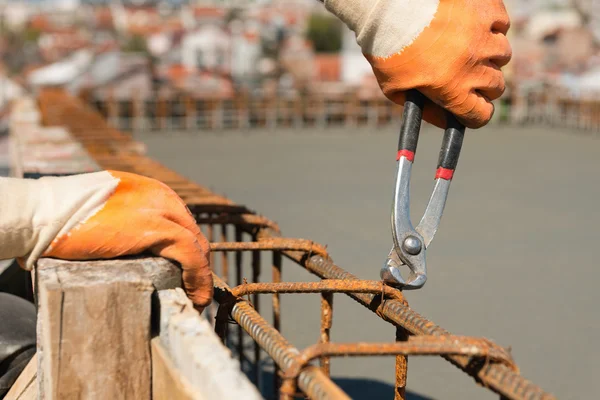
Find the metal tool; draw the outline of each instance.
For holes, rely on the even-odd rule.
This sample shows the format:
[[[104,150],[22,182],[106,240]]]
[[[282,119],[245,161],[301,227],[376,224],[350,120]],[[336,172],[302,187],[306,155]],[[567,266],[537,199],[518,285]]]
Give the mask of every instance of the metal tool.
[[[458,161],[466,128],[457,121],[455,117],[448,112],[447,124],[439,157],[434,189],[425,212],[418,226],[414,228],[410,219],[409,205],[410,201],[409,191],[411,172],[417,147],[422,119],[423,110],[426,99],[420,92],[414,90],[407,93],[397,155],[398,162],[391,220],[392,220],[393,247],[381,272],[381,278],[389,285],[406,289],[420,289],[427,281],[426,252],[439,226],[444,209],[450,186]],[[405,264],[411,270],[407,281],[402,277],[400,270]]]

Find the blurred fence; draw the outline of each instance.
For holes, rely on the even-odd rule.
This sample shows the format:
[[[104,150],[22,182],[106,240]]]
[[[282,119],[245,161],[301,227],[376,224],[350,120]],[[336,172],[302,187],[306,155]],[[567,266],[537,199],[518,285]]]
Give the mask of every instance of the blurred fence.
[[[301,96],[258,97],[242,96],[234,98],[199,98],[174,92],[170,94],[158,94],[144,98],[87,97],[86,101],[101,113],[113,127],[127,131],[194,131],[199,130],[300,128],[340,126],[345,127],[376,127],[400,123],[401,108],[383,97],[362,98],[352,95],[340,95],[312,94]],[[554,89],[535,89],[496,101],[496,112],[491,124],[506,124],[547,126],[600,132],[600,92],[570,94]]]
[[[379,126],[399,121],[401,116],[401,108],[382,97],[363,99],[352,96],[339,96],[329,97],[319,94],[300,96],[259,97],[241,96],[232,99],[212,98],[198,98],[175,93],[171,95],[158,95],[143,99],[117,99],[108,97],[100,98],[89,97],[85,100],[96,109],[116,128],[128,131],[139,131],[235,129],[265,128],[269,129],[285,127],[295,128],[337,126]]]
[[[596,132],[600,132],[600,92],[591,92],[570,93],[564,90],[553,88],[530,90],[512,99],[509,115],[509,121],[515,124],[549,126]]]

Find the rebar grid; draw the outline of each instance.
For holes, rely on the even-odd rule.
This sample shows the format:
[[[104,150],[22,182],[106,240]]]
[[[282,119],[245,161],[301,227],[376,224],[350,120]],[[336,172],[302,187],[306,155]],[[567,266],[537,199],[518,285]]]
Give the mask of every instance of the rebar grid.
[[[348,399],[347,395],[330,380],[330,356],[349,356],[387,355],[396,356],[396,399],[404,399],[407,373],[407,355],[440,355],[472,377],[480,384],[499,394],[501,398],[527,400],[555,398],[521,376],[508,351],[484,339],[453,336],[411,309],[400,291],[377,281],[363,281],[334,264],[325,247],[307,240],[283,238],[277,224],[232,201],[188,180],[139,153],[140,146],[127,136],[109,127],[101,117],[79,100],[57,90],[46,90],[40,94],[39,101],[45,125],[59,125],[68,127],[102,168],[136,173],[163,181],[182,197],[211,242],[213,264],[220,251],[220,276],[214,273],[215,299],[219,306],[215,319],[215,330],[223,340],[234,342],[242,367],[254,360],[253,377],[260,390],[261,352],[265,352],[275,361],[274,390],[281,399],[291,399],[300,392],[312,399]],[[333,298],[335,293],[344,293],[396,327],[395,340],[388,343],[359,343],[339,344],[330,342],[333,313]],[[281,321],[280,295],[286,293],[319,293],[321,297],[321,323],[319,343],[301,351],[292,346],[280,333]],[[302,283],[282,282],[282,256],[323,280],[319,282]],[[260,313],[260,294],[271,294],[273,298],[273,325],[268,324]],[[272,283],[260,283],[261,256],[265,252],[272,255]],[[251,254],[252,283],[243,279],[243,252]],[[244,345],[245,333],[253,339],[253,356],[248,358]],[[235,275],[235,288],[228,285],[230,271]],[[236,332],[230,332],[228,326],[233,320],[238,326]],[[320,368],[309,364],[315,358],[320,359]],[[234,263],[230,265],[228,255],[234,251]],[[227,240],[233,231],[234,241]]]

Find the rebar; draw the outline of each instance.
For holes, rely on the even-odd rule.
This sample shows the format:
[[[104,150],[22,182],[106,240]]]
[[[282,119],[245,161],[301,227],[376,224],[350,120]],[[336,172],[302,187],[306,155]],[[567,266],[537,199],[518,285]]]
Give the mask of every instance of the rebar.
[[[333,300],[334,296],[332,292],[323,292],[321,295],[321,324],[320,341],[319,343],[324,345],[330,343],[330,331],[332,327],[333,319]],[[330,376],[330,358],[327,354],[320,357],[320,365],[324,373],[328,376]]]
[[[273,359],[284,372],[301,362],[300,357],[300,352],[294,347],[276,330],[266,322],[246,300],[234,297],[227,285],[218,277],[214,275],[215,299],[221,304],[230,305],[230,316],[241,326],[266,353],[270,355]],[[323,373],[320,368],[307,368],[298,374],[298,386],[313,399],[350,399],[345,393],[327,377]],[[295,390],[287,393],[290,397],[295,394]]]
[[[272,282],[276,284],[280,283],[282,278],[282,254],[278,251],[274,251],[272,254]],[[279,293],[273,293],[272,297],[273,319],[273,327],[279,332],[281,332],[281,310]],[[273,380],[273,391],[276,396],[280,385],[279,367],[275,363],[274,367]]]
[[[232,289],[233,294],[240,297],[249,294],[292,293],[360,293],[382,294],[387,298],[405,301],[402,292],[396,289],[386,285],[381,281],[375,281],[353,280],[354,281],[328,279],[318,282],[292,282],[270,283],[254,283],[250,284],[246,283]]]
[[[44,124],[65,126],[102,168],[135,173],[160,180],[171,187],[186,203],[200,225],[208,227],[209,239],[213,234],[212,226],[221,225],[220,243],[211,243],[211,251],[223,253],[221,273],[223,279],[215,275],[215,299],[219,304],[215,326],[216,331],[226,343],[230,318],[238,324],[235,347],[243,369],[249,361],[244,348],[244,339],[246,332],[255,342],[255,371],[260,372],[260,348],[275,361],[274,390],[287,399],[297,396],[296,387],[312,399],[345,399],[349,398],[329,378],[330,356],[345,355],[389,354],[396,357],[396,400],[405,398],[407,367],[407,355],[426,354],[440,355],[471,376],[479,383],[507,399],[520,400],[547,400],[555,398],[521,376],[507,351],[482,339],[452,337],[449,333],[410,308],[399,291],[377,281],[363,281],[334,264],[325,247],[307,240],[282,238],[277,224],[230,200],[192,182],[143,155],[143,147],[129,136],[110,127],[100,115],[77,99],[58,89],[44,89],[38,98]],[[330,332],[333,321],[333,293],[344,293],[396,327],[395,342],[379,344],[339,344],[331,342]],[[281,334],[281,310],[280,295],[285,293],[317,293],[321,295],[321,322],[319,343],[301,352],[290,344]],[[283,256],[320,278],[321,282],[299,283],[281,282]],[[273,327],[258,314],[259,295],[269,293],[273,296]],[[272,253],[272,283],[260,283],[260,253]],[[252,284],[243,279],[243,252],[252,251]],[[229,275],[227,252],[235,252],[235,289],[230,289],[226,281]],[[228,242],[228,226],[235,230],[234,242]],[[321,367],[312,366],[308,363],[315,357],[320,359]],[[287,378],[279,388],[279,370]],[[244,234],[253,236],[251,242],[243,242]],[[244,296],[253,295],[252,303]]]
[[[296,239],[272,238],[267,238],[254,242],[228,242],[210,243],[210,248],[212,252],[219,251],[233,252],[252,251],[271,251],[275,250],[286,251],[300,251],[311,254],[327,255],[326,248],[314,242],[308,240]]]
[[[400,354],[396,355],[395,374],[395,383],[394,400],[405,400],[406,398],[407,368],[408,370],[408,356]],[[396,342],[404,342],[408,341],[409,336],[407,331],[401,327],[396,327]]]

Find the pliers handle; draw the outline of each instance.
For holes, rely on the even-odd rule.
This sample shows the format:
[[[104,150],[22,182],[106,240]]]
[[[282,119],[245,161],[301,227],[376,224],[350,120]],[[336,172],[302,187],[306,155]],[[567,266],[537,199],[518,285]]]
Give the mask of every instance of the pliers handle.
[[[397,169],[392,211],[392,225],[393,247],[381,272],[381,278],[390,285],[406,289],[419,289],[426,283],[427,275],[425,254],[439,226],[444,209],[450,186],[460,156],[465,130],[452,114],[447,114],[447,124],[440,153],[433,191],[425,212],[418,226],[414,228],[410,219],[410,196],[409,192],[411,172],[417,147],[426,97],[415,89],[407,93],[397,155]],[[410,277],[405,281],[400,272],[400,268],[404,264],[410,269]]]

